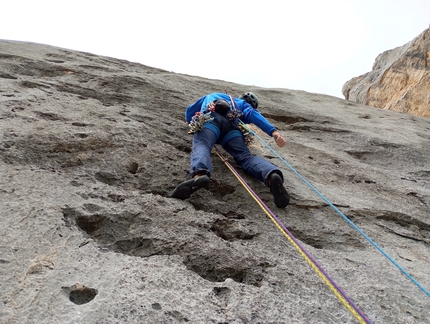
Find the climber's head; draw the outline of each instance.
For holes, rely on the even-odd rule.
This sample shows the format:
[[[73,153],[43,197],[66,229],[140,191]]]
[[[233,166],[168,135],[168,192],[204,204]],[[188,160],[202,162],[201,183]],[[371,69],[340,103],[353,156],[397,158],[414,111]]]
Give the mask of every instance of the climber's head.
[[[246,101],[248,103],[255,109],[259,108],[258,107],[258,99],[256,95],[254,93],[250,92],[247,92],[240,96],[240,99],[242,99]]]

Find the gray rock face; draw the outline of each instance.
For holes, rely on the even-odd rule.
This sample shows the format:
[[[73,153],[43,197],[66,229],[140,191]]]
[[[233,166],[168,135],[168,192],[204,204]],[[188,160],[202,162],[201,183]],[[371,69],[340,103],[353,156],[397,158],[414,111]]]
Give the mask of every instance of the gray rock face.
[[[186,202],[168,197],[175,186],[186,178],[192,138],[184,121],[185,108],[204,94],[217,91],[238,95],[251,90],[259,96],[261,111],[289,140],[283,149],[277,148],[272,139],[261,135],[279,154],[428,290],[430,286],[430,120],[392,111],[375,109],[328,96],[284,89],[267,89],[177,74],[125,61],[36,44],[0,41],[0,167],[2,179],[0,186],[1,223],[0,232],[0,323],[357,323],[356,319],[254,201],[217,156],[213,155],[214,171],[209,188],[198,191]],[[285,209],[276,209],[268,187],[244,175],[245,179],[284,224],[374,323],[430,323],[430,299],[314,192],[266,147],[255,140],[250,150],[278,165],[283,170],[292,203]]]

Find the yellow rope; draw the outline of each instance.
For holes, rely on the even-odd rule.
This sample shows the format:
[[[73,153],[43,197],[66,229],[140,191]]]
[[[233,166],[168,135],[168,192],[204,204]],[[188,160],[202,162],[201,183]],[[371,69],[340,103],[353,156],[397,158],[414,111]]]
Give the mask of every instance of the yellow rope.
[[[304,258],[308,263],[317,273],[320,277],[329,287],[341,302],[352,314],[360,323],[369,323],[363,319],[363,318],[350,304],[345,298],[338,290],[321,271],[315,264],[306,254],[303,250],[279,224],[273,217],[264,205],[259,201],[255,195],[255,193],[250,190],[247,185],[244,181],[237,173],[233,167],[228,163],[227,159],[222,156],[216,149],[216,154],[217,154],[239,181],[245,188],[276,226],[284,235],[289,241],[298,251]]]

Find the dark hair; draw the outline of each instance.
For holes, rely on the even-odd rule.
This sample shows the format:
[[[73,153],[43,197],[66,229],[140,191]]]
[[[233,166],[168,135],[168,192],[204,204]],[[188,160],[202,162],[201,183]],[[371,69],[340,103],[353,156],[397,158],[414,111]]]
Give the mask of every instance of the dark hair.
[[[230,110],[230,106],[228,102],[224,100],[220,99],[218,99],[214,101],[215,106],[215,110],[216,112],[222,114],[220,115],[224,115]]]

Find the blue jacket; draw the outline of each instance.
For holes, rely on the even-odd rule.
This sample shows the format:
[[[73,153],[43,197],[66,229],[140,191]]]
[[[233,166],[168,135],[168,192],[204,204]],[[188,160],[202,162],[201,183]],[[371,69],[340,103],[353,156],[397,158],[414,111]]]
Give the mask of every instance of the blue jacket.
[[[267,121],[260,113],[244,100],[237,98],[232,97],[234,101],[236,109],[240,110],[244,115],[240,118],[243,123],[248,124],[253,123],[271,137],[272,132],[277,129]],[[233,108],[229,95],[224,93],[212,93],[201,98],[196,102],[188,107],[185,113],[185,117],[187,122],[189,123],[196,112],[202,112],[206,110],[209,104],[215,100],[219,99],[223,99],[229,103],[231,108]]]

